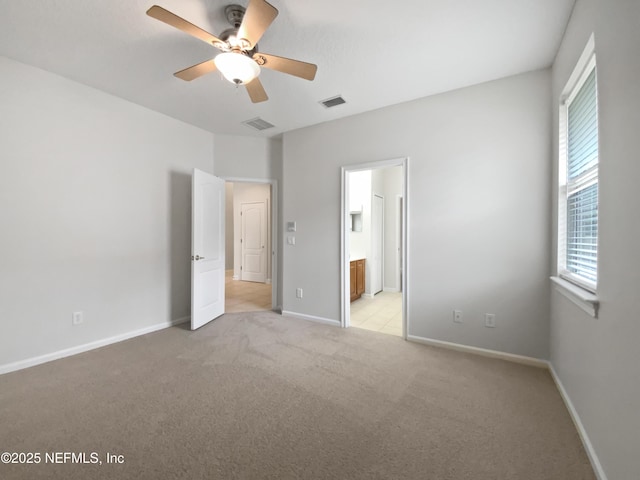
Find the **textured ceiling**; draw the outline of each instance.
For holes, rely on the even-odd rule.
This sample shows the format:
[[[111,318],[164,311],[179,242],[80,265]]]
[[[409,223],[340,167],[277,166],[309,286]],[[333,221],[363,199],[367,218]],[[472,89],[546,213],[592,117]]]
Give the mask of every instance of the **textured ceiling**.
[[[313,83],[263,68],[260,78],[269,96],[269,101],[253,105],[243,87],[237,88],[216,72],[187,83],[174,77],[172,73],[215,56],[217,49],[147,16],[144,12],[155,3],[216,35],[228,28],[223,11],[228,3],[248,4],[247,0],[0,0],[0,54],[63,76],[216,133],[267,136],[478,83],[551,66],[575,0],[401,0],[396,2],[373,0],[270,0],[280,13],[259,43],[260,51],[318,64],[318,73]],[[260,133],[240,123],[258,116],[277,126]],[[329,110],[317,102],[341,93],[348,103]]]

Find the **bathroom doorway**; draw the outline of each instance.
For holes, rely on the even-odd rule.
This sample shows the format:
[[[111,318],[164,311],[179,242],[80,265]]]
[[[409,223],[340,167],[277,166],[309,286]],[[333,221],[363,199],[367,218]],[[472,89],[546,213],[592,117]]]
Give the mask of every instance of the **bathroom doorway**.
[[[399,336],[406,338],[407,330],[406,246],[407,158],[387,161],[363,164],[343,168],[342,203],[342,230],[341,268],[342,274],[342,326],[362,328]]]

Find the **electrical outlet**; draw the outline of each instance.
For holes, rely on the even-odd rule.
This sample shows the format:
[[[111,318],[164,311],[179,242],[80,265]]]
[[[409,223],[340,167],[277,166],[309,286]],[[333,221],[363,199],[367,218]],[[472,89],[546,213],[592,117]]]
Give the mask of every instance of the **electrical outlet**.
[[[486,315],[485,313],[485,326],[490,328],[494,328],[495,326],[495,314],[491,314],[487,313]]]
[[[463,323],[463,312],[460,310],[454,310],[453,313],[453,321],[456,323]]]
[[[297,288],[296,291],[296,297],[301,299],[302,297],[303,299],[303,289],[301,288]]]
[[[83,312],[79,311],[77,312],[73,312],[72,317],[72,325],[78,325],[82,323],[83,323]]]

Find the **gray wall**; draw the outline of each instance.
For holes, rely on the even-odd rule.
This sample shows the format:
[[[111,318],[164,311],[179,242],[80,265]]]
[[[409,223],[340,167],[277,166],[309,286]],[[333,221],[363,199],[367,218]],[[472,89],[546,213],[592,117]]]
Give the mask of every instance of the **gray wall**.
[[[232,182],[226,182],[225,187],[225,270],[234,270],[234,217],[233,213],[234,201],[233,203],[234,185]]]
[[[276,139],[214,134],[214,145],[215,175],[228,178],[232,177],[256,179],[270,179],[281,180],[282,174],[281,141]]]
[[[410,156],[408,202],[410,210],[409,334],[541,358],[548,358],[550,166],[550,72],[545,69],[290,132],[284,135],[284,221],[298,221],[297,245],[284,245],[284,310],[334,320],[340,319],[340,166]],[[496,313],[496,329],[484,328],[484,313]],[[452,324],[452,309],[464,310],[464,325]],[[295,298],[296,287],[304,288],[304,299]]]
[[[638,219],[638,194],[640,137],[638,133],[640,122],[640,94],[638,88],[640,76],[640,1],[578,0],[553,68],[552,81],[553,85],[554,151],[553,171],[555,185],[558,171],[557,120],[560,94],[590,36],[594,32],[598,74],[600,179],[599,188],[599,278],[597,294],[601,303],[599,318],[592,318],[553,289],[551,295],[551,357],[552,363],[578,414],[609,480],[626,480],[640,476],[640,452],[639,447],[640,417],[638,410],[640,395],[640,349],[637,344],[640,337],[640,257],[638,253],[640,226]],[[555,267],[557,204],[554,200],[553,264]]]
[[[0,57],[0,111],[0,226],[0,322],[4,333],[0,337],[0,366],[121,335],[186,317],[190,314],[190,258],[191,172],[194,167],[211,172],[213,168],[213,135],[202,130],[55,75]],[[73,311],[84,311],[84,324],[72,326]]]

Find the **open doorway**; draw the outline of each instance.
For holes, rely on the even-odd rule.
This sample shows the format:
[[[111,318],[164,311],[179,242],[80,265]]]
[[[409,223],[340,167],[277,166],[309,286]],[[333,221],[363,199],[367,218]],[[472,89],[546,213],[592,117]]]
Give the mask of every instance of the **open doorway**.
[[[276,243],[274,236],[276,231],[273,227],[275,215],[274,200],[275,182],[247,181],[233,179],[225,183],[225,224],[226,228],[225,249],[225,309],[226,313],[268,310],[273,309],[276,292],[273,288],[275,273],[275,252],[273,247]]]
[[[407,159],[398,159],[343,168],[342,201],[343,208],[341,265],[343,274],[342,325],[373,330],[406,338],[407,330],[406,245]]]

